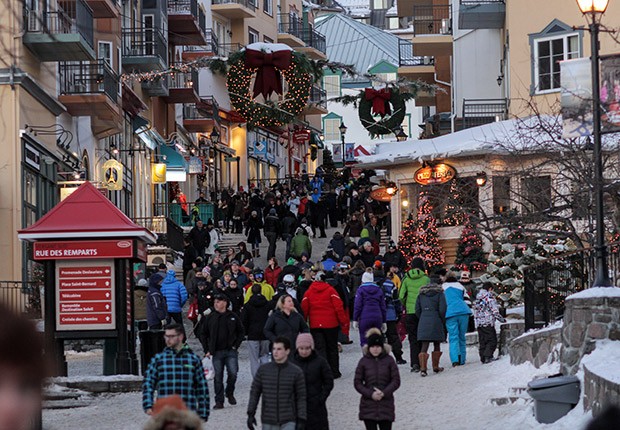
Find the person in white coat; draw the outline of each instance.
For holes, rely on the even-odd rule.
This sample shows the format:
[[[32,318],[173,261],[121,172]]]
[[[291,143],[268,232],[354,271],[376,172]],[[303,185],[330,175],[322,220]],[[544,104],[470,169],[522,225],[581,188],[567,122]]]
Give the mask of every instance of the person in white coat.
[[[300,203],[300,199],[297,196],[295,191],[292,191],[291,194],[289,201],[288,200],[289,210],[297,217]]]
[[[208,246],[205,251],[205,264],[209,263],[217,247],[219,240],[219,234],[217,230],[214,226],[213,220],[209,219],[207,223],[207,228],[209,232],[210,238],[210,242]]]

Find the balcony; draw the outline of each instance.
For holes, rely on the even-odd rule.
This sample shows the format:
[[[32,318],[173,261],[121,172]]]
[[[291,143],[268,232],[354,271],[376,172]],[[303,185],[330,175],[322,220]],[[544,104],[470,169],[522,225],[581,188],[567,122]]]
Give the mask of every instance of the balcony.
[[[119,3],[115,0],[85,0],[92,10],[94,18],[118,18],[120,14]]]
[[[227,43],[223,44],[219,44],[219,55],[222,57],[227,57],[231,55],[233,53],[239,51],[242,47],[243,46],[239,43]]]
[[[193,70],[188,72],[175,72],[168,76],[168,87],[169,95],[163,97],[164,101],[169,104],[187,104],[196,103],[200,101],[198,94],[198,70]]]
[[[414,6],[413,11],[413,41],[417,55],[426,56],[447,56],[452,55],[452,9],[451,5],[442,5],[432,6]]]
[[[158,77],[151,80],[142,81],[141,86],[143,91],[150,97],[169,97],[169,84],[167,75],[165,76]]]
[[[167,7],[168,13],[168,40],[171,45],[196,45],[201,46],[205,44],[206,17],[203,9],[199,7],[197,0],[170,0]]]
[[[297,51],[305,53],[309,58],[317,60],[322,59],[326,59],[326,40],[324,35],[318,32],[310,25],[309,25],[301,31],[302,40],[307,46],[296,49]]]
[[[58,3],[57,10],[40,11],[30,10],[24,4],[24,29],[23,42],[37,57],[40,61],[45,62],[95,60],[96,56],[93,46],[93,13],[84,0],[64,1]]]
[[[165,38],[161,31],[154,29],[144,29],[142,30],[124,30],[122,33],[122,62],[123,68],[127,73],[136,72],[160,71],[167,69],[167,43]]]
[[[504,27],[506,11],[506,7],[505,0],[461,0],[459,12],[459,29],[500,29]]]
[[[311,88],[308,104],[304,110],[304,115],[313,115],[326,114],[330,111],[327,110],[327,102],[326,91],[318,86],[314,84]]]
[[[432,4],[432,0],[398,0],[397,5],[397,12],[399,17],[407,17],[411,16],[411,12],[414,6],[420,6]]]
[[[463,99],[463,118],[462,125],[463,129],[479,126],[493,122],[507,119],[508,113],[508,103],[506,99]]]
[[[119,78],[104,60],[92,62],[60,63],[58,67],[59,73],[60,94],[58,100],[66,107],[68,112],[74,116],[89,116],[104,121],[120,121],[119,90]]]
[[[278,43],[283,43],[293,48],[303,47],[305,44],[302,39],[303,21],[297,15],[289,13],[282,13],[277,15],[279,20],[278,29]]]
[[[223,17],[230,19],[243,19],[256,17],[256,5],[255,0],[212,0],[211,10]]]
[[[434,57],[424,56],[415,56],[413,53],[413,44],[411,41],[399,39],[399,65],[398,74],[411,80],[420,80],[427,83],[432,84],[435,82],[434,76],[435,72]]]
[[[200,46],[193,46],[189,45],[183,47],[182,56],[183,61],[194,61],[201,58],[206,57],[210,57],[219,55],[219,43],[216,35],[212,29],[206,29],[205,35],[206,45]]]
[[[220,122],[219,113],[219,107],[215,99],[211,96],[207,97],[203,97],[198,103],[185,105],[183,107],[183,127],[189,132],[196,133],[203,132],[210,132],[216,124]]]

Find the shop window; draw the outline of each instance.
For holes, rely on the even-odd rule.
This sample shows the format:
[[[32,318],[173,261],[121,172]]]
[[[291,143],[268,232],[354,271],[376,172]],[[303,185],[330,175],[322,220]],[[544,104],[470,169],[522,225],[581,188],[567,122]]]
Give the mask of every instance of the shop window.
[[[538,176],[536,177],[524,178],[522,181],[522,191],[523,209],[525,213],[529,213],[540,212],[550,208],[552,203],[551,196],[551,176]]]
[[[494,214],[499,215],[509,210],[510,208],[510,177],[504,176],[493,176],[492,180],[493,190],[493,208]]]

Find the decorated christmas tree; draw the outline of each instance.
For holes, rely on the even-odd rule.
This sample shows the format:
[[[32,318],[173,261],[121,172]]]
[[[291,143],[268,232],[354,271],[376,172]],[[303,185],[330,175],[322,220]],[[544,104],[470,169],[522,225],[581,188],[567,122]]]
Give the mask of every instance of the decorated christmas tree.
[[[409,264],[413,258],[417,256],[424,259],[429,269],[433,267],[443,265],[445,260],[445,254],[439,242],[437,228],[437,221],[432,212],[432,208],[428,198],[425,192],[421,192],[419,196],[416,216],[407,220],[404,225],[399,238],[399,247]]]
[[[478,232],[472,224],[469,216],[465,216],[464,226],[459,240],[455,262],[455,267],[459,270],[467,270],[482,271],[486,269],[487,263],[487,259],[483,247],[482,240]]]

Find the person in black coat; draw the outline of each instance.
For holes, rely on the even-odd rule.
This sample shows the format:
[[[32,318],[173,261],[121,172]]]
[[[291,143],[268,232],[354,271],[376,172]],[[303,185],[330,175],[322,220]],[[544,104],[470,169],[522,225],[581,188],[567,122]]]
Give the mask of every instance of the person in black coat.
[[[204,225],[202,220],[197,220],[195,225],[189,232],[188,236],[199,256],[201,256],[204,260],[205,254],[205,250],[210,244],[210,234],[208,229]]]
[[[318,430],[329,430],[328,412],[326,406],[326,402],[334,386],[334,381],[332,372],[330,366],[324,358],[317,354],[314,348],[314,341],[312,335],[307,333],[302,333],[298,335],[296,343],[296,351],[290,360],[291,363],[301,368],[304,373],[306,382],[307,418],[307,428]]]
[[[278,337],[283,336],[288,338],[293,345],[299,333],[306,333],[310,331],[309,328],[301,314],[296,311],[292,297],[289,295],[282,295],[278,301],[275,309],[269,317],[264,327],[264,335],[272,342]]]
[[[389,243],[387,252],[384,254],[383,259],[385,265],[396,266],[398,267],[400,272],[404,271],[407,265],[407,262],[401,251],[397,249],[396,244],[391,240]]]
[[[331,246],[333,250],[337,255],[339,262],[345,255],[345,240],[343,235],[338,231],[334,233],[333,237],[330,241],[329,246]]]
[[[338,225],[337,195],[336,195],[334,190],[330,190],[325,196],[325,201],[327,208],[327,212],[329,216],[329,220],[331,228],[336,228]]]
[[[225,289],[224,292],[230,300],[231,306],[231,310],[239,316],[244,302],[244,293],[243,286],[239,286],[237,280],[231,278],[228,288]]]
[[[257,211],[252,211],[246,225],[246,229],[245,233],[247,237],[247,242],[251,245],[252,251],[252,256],[256,258],[260,256],[259,251],[259,245],[261,242],[261,235],[260,231],[263,227],[263,223]]]
[[[264,228],[263,230],[269,244],[267,255],[268,260],[275,256],[277,239],[281,236],[281,225],[279,217],[278,217],[276,208],[271,208],[268,214],[265,218],[264,223]]]
[[[295,233],[297,226],[297,219],[293,213],[289,210],[286,210],[281,221],[281,234],[282,240],[286,241],[286,247],[285,258],[287,261],[290,256],[290,249],[291,241]]]
[[[250,360],[250,365],[252,377],[254,377],[261,363],[269,353],[269,341],[266,337],[263,330],[268,319],[272,308],[271,304],[261,293],[261,284],[254,284],[252,287],[252,295],[243,308],[242,315],[242,322],[247,335]]]
[[[198,257],[198,254],[189,237],[185,237],[184,240],[183,266],[183,280],[185,280],[189,271],[193,269],[193,264]]]
[[[373,251],[373,246],[371,242],[367,240],[363,244],[361,252],[360,251],[361,258],[366,268],[372,268],[376,259],[377,259]]]

